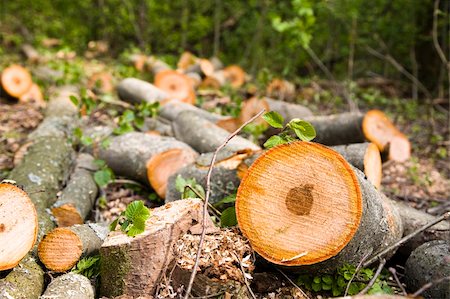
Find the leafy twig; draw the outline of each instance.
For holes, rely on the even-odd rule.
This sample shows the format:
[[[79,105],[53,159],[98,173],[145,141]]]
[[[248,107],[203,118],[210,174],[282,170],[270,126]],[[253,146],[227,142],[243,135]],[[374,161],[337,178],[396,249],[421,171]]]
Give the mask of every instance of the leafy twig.
[[[385,259],[381,259],[379,264],[378,268],[373,277],[367,285],[358,295],[363,295],[367,293],[374,284],[378,277],[380,275],[384,265],[386,264],[386,260]]]
[[[210,164],[207,175],[206,184],[206,190],[205,203],[203,207],[203,214],[202,231],[197,252],[195,262],[188,286],[184,298],[188,299],[190,294],[197,271],[200,259],[201,252],[206,232],[206,225],[205,225],[208,213],[208,204],[211,191],[211,176],[214,165],[219,151],[226,146],[229,141],[234,137],[247,125],[252,122],[264,113],[266,109],[263,109],[257,114],[253,117],[240,126],[237,130],[230,134],[222,144],[215,151]]]
[[[369,259],[368,261],[363,264],[363,268],[368,266],[378,259],[382,257],[392,250],[400,246],[409,240],[430,227],[440,222],[449,218],[450,218],[450,212],[447,212],[434,220],[421,227],[415,231],[404,237],[395,243],[389,246]]]

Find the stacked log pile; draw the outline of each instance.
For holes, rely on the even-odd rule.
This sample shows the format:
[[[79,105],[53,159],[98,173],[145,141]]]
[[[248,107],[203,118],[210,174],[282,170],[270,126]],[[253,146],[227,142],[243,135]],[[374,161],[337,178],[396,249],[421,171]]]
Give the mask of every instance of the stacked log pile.
[[[109,146],[88,148],[89,154],[75,151],[76,146],[68,141],[74,129],[87,124],[69,98],[78,92],[70,87],[59,88],[57,94],[50,96],[44,121],[29,137],[29,143],[23,157],[8,178],[22,186],[23,190],[8,183],[0,183],[0,240],[11,239],[10,234],[21,235],[12,242],[0,242],[0,271],[13,269],[10,273],[0,272],[0,297],[31,298],[73,295],[77,298],[93,298],[95,293],[90,282],[79,275],[71,273],[60,276],[51,282],[44,291],[44,269],[61,273],[70,270],[82,258],[100,254],[100,292],[102,296],[154,296],[166,273],[174,274],[177,285],[186,287],[188,270],[181,267],[174,252],[176,241],[186,233],[196,234],[203,225],[210,232],[218,232],[208,216],[203,223],[203,199],[181,200],[181,193],[177,185],[178,178],[193,179],[206,190],[208,170],[213,166],[210,204],[215,204],[237,192],[235,207],[239,227],[254,251],[267,261],[289,271],[315,274],[332,273],[345,264],[357,265],[368,256],[374,256],[385,250],[381,258],[390,259],[398,249],[390,246],[436,217],[402,206],[384,197],[381,190],[382,162],[387,160],[404,161],[410,157],[411,146],[406,136],[379,110],[331,115],[315,115],[308,107],[279,100],[294,100],[296,93],[295,85],[285,80],[276,80],[269,85],[268,94],[280,99],[251,95],[243,101],[239,115],[222,115],[202,109],[197,100],[197,95],[206,89],[213,90],[227,85],[235,89],[243,88],[250,77],[237,65],[224,66],[217,58],[204,59],[185,51],[175,69],[157,58],[137,54],[131,58],[137,70],[151,72],[155,78],[152,83],[135,78],[125,78],[116,85],[116,92],[121,100],[130,104],[160,103],[158,118],[147,118],[144,123],[147,132],[130,132],[109,138]],[[98,168],[92,161],[96,158],[105,161],[117,176],[136,181],[151,188],[166,204],[153,210],[142,234],[132,238],[121,231],[109,232],[106,223],[88,223],[88,219],[99,193],[92,173]],[[215,165],[210,165],[216,149],[222,145],[229,135],[255,116],[262,109],[279,112],[286,121],[297,118],[309,121],[316,128],[317,138],[312,142],[292,142],[266,150],[243,135],[233,137],[218,155]],[[10,97],[26,101],[33,86],[31,76],[24,68],[14,65],[2,72],[1,87]],[[441,239],[448,240],[449,223],[444,221],[403,244],[399,251],[406,256],[425,242]],[[225,286],[203,274],[195,282],[195,286],[205,284],[223,292]],[[279,133],[260,118],[254,122],[266,128],[265,138]],[[243,280],[234,287],[241,296],[247,296],[251,290]],[[111,135],[113,128],[104,126],[93,130],[103,136]],[[21,221],[11,216],[14,209],[20,209]],[[412,288],[419,288],[423,280],[410,281]],[[208,288],[202,288],[198,296],[210,296]],[[26,47],[24,51],[35,64],[33,53]],[[449,250],[441,242],[433,245],[441,250]],[[416,263],[413,255],[408,268],[413,270]],[[242,256],[236,256],[237,263],[242,267]],[[93,80],[101,81],[103,77],[99,72]],[[103,92],[112,92],[105,82]]]

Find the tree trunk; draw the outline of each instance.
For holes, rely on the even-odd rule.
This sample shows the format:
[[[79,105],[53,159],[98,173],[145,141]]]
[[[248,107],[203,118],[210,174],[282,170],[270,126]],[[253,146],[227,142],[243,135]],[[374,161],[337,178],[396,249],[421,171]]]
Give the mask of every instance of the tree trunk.
[[[95,291],[89,279],[84,276],[80,274],[70,272],[63,275],[57,277],[53,279],[47,287],[44,293],[39,299],[95,299]]]
[[[164,137],[134,132],[112,138],[108,149],[99,148],[98,157],[106,162],[116,175],[120,175],[149,184],[157,192],[160,197],[164,198],[166,190],[167,179],[180,168],[194,161],[198,154],[190,147],[186,144],[171,137]]]
[[[64,272],[70,270],[82,258],[88,256],[97,254],[102,244],[109,232],[108,226],[92,223],[91,224],[77,225],[61,228],[56,228],[45,235],[38,247],[38,253],[40,261],[44,264],[47,269],[57,272]]]
[[[424,291],[421,295],[426,298],[450,298],[450,289],[449,285],[450,273],[450,264],[448,260],[450,257],[450,241],[436,240],[423,244],[412,252],[405,265],[405,277],[407,288],[412,292],[416,291],[424,285],[428,283],[432,283],[431,287]],[[447,279],[438,282],[437,280],[445,278]]]
[[[119,83],[117,87],[117,91],[120,98],[124,101],[129,102],[133,104],[138,104],[142,102],[155,103],[153,102],[161,101],[168,98],[168,94],[150,83],[134,78],[126,78]]]
[[[75,168],[72,173],[66,186],[62,191],[60,196],[51,209],[51,211],[55,219],[56,224],[60,227],[71,226],[75,224],[83,224],[85,219],[89,214],[95,202],[98,193],[98,189],[92,174],[97,168],[93,162],[94,158],[87,154],[79,154],[77,159]]]
[[[33,246],[37,238],[38,224],[37,212],[31,200],[27,194],[18,187],[12,184],[0,182],[0,253],[0,271],[11,269],[17,265]]]
[[[146,295],[154,295],[157,286],[173,259],[173,247],[180,236],[188,231],[194,225],[202,222],[202,203],[200,199],[189,199],[171,203],[151,211],[151,217],[147,220],[145,232],[135,237],[129,237],[120,231],[112,232],[105,241],[100,249],[101,261],[101,284],[100,292],[101,296],[113,297],[124,294],[136,297]],[[212,225],[208,217],[208,225]]]
[[[230,133],[211,122],[190,111],[184,111],[177,115],[179,116],[173,121],[173,129],[176,138],[187,143],[199,152],[202,153],[213,152],[225,141],[229,134]],[[260,147],[248,140],[239,136],[235,136],[225,147],[225,149],[236,152],[236,151],[248,149],[253,150],[260,150]]]
[[[353,168],[336,152],[317,143],[296,142],[290,144],[278,146],[266,152],[255,161],[242,181],[237,193],[236,210],[239,225],[243,233],[250,241],[254,250],[270,262],[287,267],[295,271],[309,271],[332,272],[346,263],[357,265],[366,253],[380,251],[400,238],[403,231],[401,220],[395,209],[387,202],[383,202],[380,194],[365,178],[363,173]]]

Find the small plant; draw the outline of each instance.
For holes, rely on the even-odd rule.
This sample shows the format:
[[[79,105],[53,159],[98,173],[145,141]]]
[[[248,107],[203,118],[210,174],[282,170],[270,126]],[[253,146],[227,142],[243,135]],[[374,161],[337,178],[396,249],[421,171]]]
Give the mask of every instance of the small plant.
[[[119,224],[121,231],[125,233],[129,236],[133,237],[145,231],[145,224],[146,220],[150,217],[150,212],[148,208],[144,204],[142,201],[134,201],[128,205],[125,211],[121,213],[119,217],[111,223],[110,228],[111,231],[114,231]]]
[[[78,140],[81,145],[85,146],[89,146],[93,144],[93,139],[90,137],[89,136],[85,136],[82,131],[81,128],[77,127],[78,128],[75,128],[73,132],[73,136]]]
[[[203,187],[199,184],[197,183],[195,178],[185,179],[180,175],[178,175],[175,184],[176,190],[182,194],[181,199],[192,198],[196,198],[200,197],[195,193],[197,192],[204,200],[205,196],[205,191]],[[195,190],[196,192],[192,191]]]
[[[74,105],[78,108],[79,114],[79,116],[91,115],[91,114],[96,107],[96,103],[91,97],[87,96],[86,92],[83,88],[80,92],[80,97],[78,98],[72,95],[71,94],[70,99]]]
[[[96,256],[87,257],[82,259],[72,268],[71,272],[75,273],[80,274],[90,279],[95,278],[99,275],[100,271],[100,256],[96,255]]]
[[[339,268],[336,273],[332,275],[328,274],[320,276],[300,275],[297,279],[297,285],[302,286],[311,291],[318,292],[330,292],[334,296],[338,296],[343,295],[351,279],[352,281],[348,288],[348,295],[355,295],[365,288],[374,275],[374,270],[367,268],[361,268],[355,276],[354,276],[356,269],[353,265],[346,264]],[[368,292],[368,294],[393,294],[393,290],[389,287],[387,282],[388,276],[387,272],[382,272]]]
[[[105,187],[110,183],[114,181],[115,177],[113,171],[107,166],[105,161],[103,160],[98,159],[94,160],[94,162],[98,167],[99,168],[94,174],[94,179],[97,184],[100,188],[104,188]]]
[[[114,134],[119,135],[134,131],[144,126],[145,118],[150,117],[154,118],[158,115],[159,107],[159,102],[152,103],[144,102],[135,106],[133,110],[129,109],[125,110],[119,118],[118,128],[114,129]]]
[[[295,118],[290,121],[284,127],[284,118],[278,113],[274,111],[265,113],[262,117],[266,120],[271,127],[282,129],[281,133],[277,135],[271,136],[264,144],[264,148],[271,148],[278,145],[290,142],[297,140],[293,135],[299,139],[303,141],[310,141],[316,137],[316,132],[314,128],[310,123],[300,119]]]
[[[221,215],[220,216],[220,226],[223,227],[229,227],[237,225],[237,220],[235,206],[236,198],[236,194],[231,194],[213,205],[217,208],[227,204],[231,204],[233,205],[229,207],[222,211]]]

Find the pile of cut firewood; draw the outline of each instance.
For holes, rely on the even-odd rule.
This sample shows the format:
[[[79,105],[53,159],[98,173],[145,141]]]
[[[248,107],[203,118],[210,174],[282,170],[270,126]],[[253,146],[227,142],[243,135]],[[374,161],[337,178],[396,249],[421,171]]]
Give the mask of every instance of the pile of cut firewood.
[[[12,98],[46,104],[44,121],[28,136],[22,157],[0,188],[0,298],[37,298],[43,293],[43,298],[94,298],[96,292],[88,279],[72,272],[59,276],[45,286],[44,269],[57,273],[69,272],[80,259],[100,253],[100,282],[97,290],[101,296],[131,298],[161,294],[162,285],[176,297],[187,289],[194,258],[180,242],[187,234],[197,236],[204,226],[209,234],[233,239],[225,250],[216,244],[213,250],[224,250],[214,268],[204,261],[192,289],[192,295],[201,297],[227,293],[242,298],[252,295],[251,275],[255,266],[248,264],[249,248],[241,236],[216,228],[210,218],[203,222],[203,199],[180,200],[182,195],[176,185],[177,178],[194,179],[207,190],[207,172],[212,167],[210,204],[214,204],[237,192],[235,207],[239,228],[259,257],[292,273],[333,273],[345,264],[370,266],[391,258],[397,250],[405,257],[410,256],[406,265],[406,285],[412,292],[428,282],[435,281],[424,295],[436,298],[450,296],[444,277],[449,275],[449,222],[387,199],[381,191],[382,162],[387,160],[402,161],[409,159],[411,148],[409,141],[382,111],[375,110],[327,115],[314,115],[308,107],[279,100],[295,98],[296,87],[288,81],[276,79],[268,86],[268,94],[275,98],[251,95],[243,101],[239,116],[220,115],[201,108],[197,101],[197,95],[220,94],[223,85],[238,89],[244,86],[249,77],[238,65],[224,67],[218,58],[206,59],[184,52],[175,70],[159,59],[140,54],[130,57],[137,70],[153,72],[154,82],[148,82],[135,78],[125,78],[114,87],[123,104],[160,103],[158,117],[145,119],[142,131],[113,136],[113,126],[93,126],[87,122],[70,98],[79,96],[79,90],[71,86],[57,87],[46,103],[33,87],[31,76],[24,68],[14,65],[2,71],[1,88]],[[109,232],[108,223],[90,223],[88,219],[100,192],[92,175],[97,169],[94,158],[104,160],[115,174],[148,185],[165,201],[165,205],[152,210],[143,233],[132,238],[120,231]],[[210,165],[215,150],[230,136],[262,110],[278,112],[287,121],[298,117],[314,125],[317,136],[314,142],[296,141],[266,150],[243,135],[232,138],[219,153],[215,165]],[[111,92],[114,88],[111,74],[95,73],[88,86],[94,93]],[[83,134],[95,141],[77,153],[72,134],[75,128],[82,128]],[[270,128],[261,117],[254,122],[265,127],[261,142],[278,133],[279,129]],[[422,230],[423,226],[433,221],[438,224]],[[416,233],[406,241],[401,238],[411,233]],[[232,243],[240,245],[233,254]],[[107,137],[108,146],[99,146]]]

